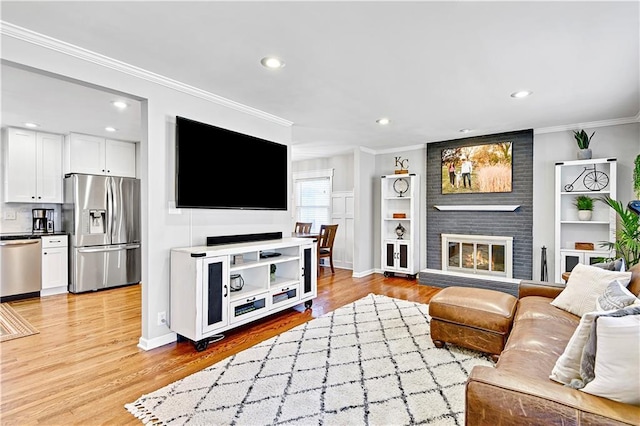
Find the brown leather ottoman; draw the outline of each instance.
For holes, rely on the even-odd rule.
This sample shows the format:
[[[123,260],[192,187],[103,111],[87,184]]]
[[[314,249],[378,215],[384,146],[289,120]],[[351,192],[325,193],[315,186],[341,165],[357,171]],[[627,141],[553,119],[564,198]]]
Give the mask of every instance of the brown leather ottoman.
[[[517,301],[517,297],[498,291],[476,288],[460,287],[446,287],[433,297],[429,303],[430,327],[431,337],[436,347],[441,348],[445,342],[491,354],[494,361],[498,360],[499,355],[502,351],[511,329]]]

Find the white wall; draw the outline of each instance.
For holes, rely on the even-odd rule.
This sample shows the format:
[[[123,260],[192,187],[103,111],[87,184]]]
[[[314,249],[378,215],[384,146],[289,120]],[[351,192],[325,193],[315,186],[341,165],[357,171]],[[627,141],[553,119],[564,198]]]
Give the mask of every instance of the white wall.
[[[296,172],[334,169],[334,173],[332,183],[333,186],[332,191],[351,191],[354,187],[354,153],[349,154],[306,160],[296,161],[292,163],[292,171]]]
[[[271,121],[255,114],[232,108],[113,69],[26,41],[3,35],[1,42],[3,59],[123,92],[144,99],[142,115],[143,136],[139,149],[139,177],[142,181],[142,332],[140,346],[147,349],[173,341],[175,337],[166,326],[157,326],[157,312],[169,311],[169,261],[171,247],[203,245],[207,236],[278,231],[290,232],[290,212],[238,211],[184,209],[177,211],[169,209],[169,202],[173,200],[175,115],[178,115],[242,132],[289,145],[291,141],[291,127],[275,120]],[[227,184],[213,176],[210,185]]]
[[[534,215],[533,224],[533,279],[540,279],[540,262],[542,245],[547,247],[547,261],[550,280],[553,280],[554,263],[556,255],[554,248],[554,193],[555,163],[559,161],[573,160],[577,159],[577,147],[572,131],[565,131],[550,133],[538,133],[534,132],[534,167],[533,200]],[[626,205],[630,200],[635,199],[632,184],[632,176],[635,158],[640,152],[640,123],[618,125],[584,129],[590,134],[595,131],[590,147],[594,158],[605,158],[614,157],[618,159],[617,176],[617,198]]]
[[[354,240],[355,244],[353,258],[353,275],[356,277],[361,277],[374,272],[374,264],[373,260],[377,252],[375,250],[375,239],[372,231],[375,225],[372,212],[374,212],[376,207],[374,200],[374,184],[377,179],[375,168],[375,158],[374,154],[360,150],[354,151],[354,194],[355,204],[354,213],[355,217],[354,232]]]

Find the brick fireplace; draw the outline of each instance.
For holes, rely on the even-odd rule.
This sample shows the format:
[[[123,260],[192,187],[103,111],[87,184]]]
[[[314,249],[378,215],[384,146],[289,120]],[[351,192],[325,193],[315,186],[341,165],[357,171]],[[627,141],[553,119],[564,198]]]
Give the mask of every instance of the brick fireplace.
[[[532,279],[533,264],[532,230],[533,224],[533,130],[520,131],[433,143],[427,143],[426,180],[426,246],[426,269],[420,272],[418,278],[420,284],[443,287],[454,285],[494,289],[517,295],[517,284],[521,279]],[[464,193],[442,194],[442,173],[441,160],[442,150],[481,144],[512,141],[512,192],[490,193]],[[497,243],[489,240],[453,242],[444,246],[443,238],[447,235],[500,238],[510,241],[510,267],[498,265],[502,262],[501,248],[495,247]],[[484,260],[489,251],[497,257],[493,260]],[[504,257],[507,262],[507,247],[504,241],[505,252]],[[475,248],[475,254],[469,254]]]

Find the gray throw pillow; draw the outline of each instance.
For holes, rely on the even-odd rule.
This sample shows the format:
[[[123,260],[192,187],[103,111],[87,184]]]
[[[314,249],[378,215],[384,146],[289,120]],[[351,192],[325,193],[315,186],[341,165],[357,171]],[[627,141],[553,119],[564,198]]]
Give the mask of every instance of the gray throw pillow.
[[[596,308],[601,311],[605,311],[624,308],[634,303],[637,299],[633,293],[632,293],[617,280],[613,280],[607,287],[602,295],[596,300]]]
[[[606,270],[615,271],[625,271],[625,263],[623,258],[618,259],[607,262],[603,262],[594,264],[592,266],[598,267]]]

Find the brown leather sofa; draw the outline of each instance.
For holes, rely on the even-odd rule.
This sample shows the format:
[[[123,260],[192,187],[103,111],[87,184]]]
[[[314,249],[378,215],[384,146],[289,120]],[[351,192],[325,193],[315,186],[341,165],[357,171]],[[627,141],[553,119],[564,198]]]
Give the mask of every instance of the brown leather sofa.
[[[640,425],[640,407],[603,398],[564,386],[549,379],[550,373],[579,323],[580,318],[549,304],[563,290],[563,285],[532,281],[521,281],[518,302],[512,330],[495,367],[479,366],[474,367],[466,384],[466,425],[619,425]],[[633,276],[628,288],[636,295],[640,295],[640,264],[632,268]]]

